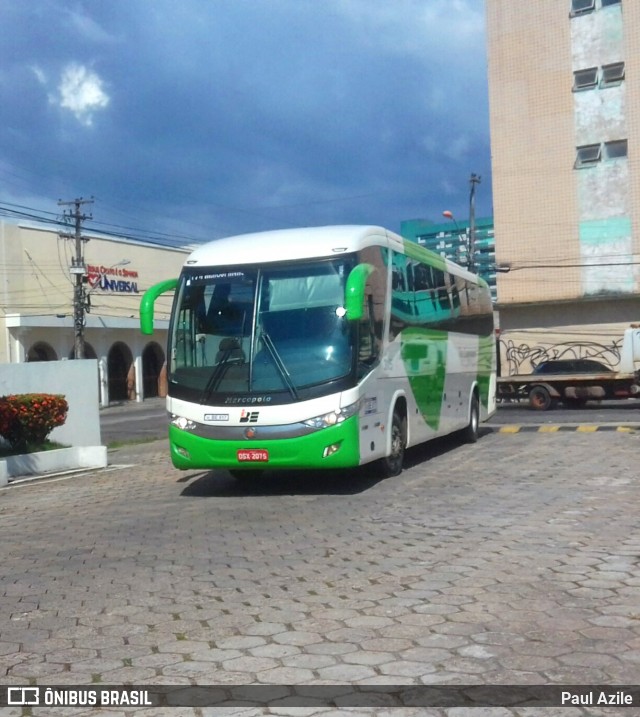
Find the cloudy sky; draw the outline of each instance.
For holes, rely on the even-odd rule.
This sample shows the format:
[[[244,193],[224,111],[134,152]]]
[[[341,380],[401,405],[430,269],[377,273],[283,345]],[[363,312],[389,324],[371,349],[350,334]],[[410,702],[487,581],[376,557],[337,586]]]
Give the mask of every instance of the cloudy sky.
[[[3,45],[0,55],[0,206],[21,205],[48,216],[60,211],[56,200],[94,196],[92,228],[102,223],[202,241],[236,233],[283,227],[351,223],[378,224],[399,232],[401,220],[418,218],[442,221],[442,210],[449,209],[462,221],[468,218],[470,173],[483,176],[476,195],[476,216],[492,213],[483,0],[170,0],[25,0],[21,2],[0,2]]]

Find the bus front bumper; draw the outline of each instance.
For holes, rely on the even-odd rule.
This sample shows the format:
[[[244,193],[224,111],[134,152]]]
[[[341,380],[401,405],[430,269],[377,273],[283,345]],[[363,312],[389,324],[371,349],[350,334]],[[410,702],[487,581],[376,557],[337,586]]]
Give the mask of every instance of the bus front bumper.
[[[359,445],[358,416],[352,416],[343,422],[303,436],[273,440],[220,440],[201,437],[171,425],[169,431],[171,457],[174,467],[184,470],[217,468],[243,470],[304,469],[321,469],[354,467],[359,465]]]

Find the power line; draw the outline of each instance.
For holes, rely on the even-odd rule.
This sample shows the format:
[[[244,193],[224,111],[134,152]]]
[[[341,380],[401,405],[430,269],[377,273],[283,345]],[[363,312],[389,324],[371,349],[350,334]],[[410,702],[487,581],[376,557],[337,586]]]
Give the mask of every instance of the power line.
[[[121,226],[104,222],[92,222],[96,226],[94,230],[101,235],[170,247],[180,246],[180,240],[191,243],[202,243],[209,239],[176,234],[168,234],[160,232],[152,232],[141,228]],[[43,224],[61,227],[67,227],[68,223],[65,219],[54,213],[4,201],[0,205],[0,216],[13,217],[31,220]],[[100,226],[109,227],[125,231],[113,231],[109,229],[101,229]],[[93,217],[87,216],[86,220],[91,221]]]

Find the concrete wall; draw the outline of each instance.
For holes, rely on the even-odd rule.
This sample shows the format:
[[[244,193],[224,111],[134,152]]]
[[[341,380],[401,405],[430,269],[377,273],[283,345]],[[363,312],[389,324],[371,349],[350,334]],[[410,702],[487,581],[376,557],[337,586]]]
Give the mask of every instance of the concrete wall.
[[[99,413],[99,398],[98,365],[97,361],[88,359],[77,361],[58,361],[17,364],[0,364],[0,396],[24,393],[47,393],[63,395],[70,406],[65,424],[52,430],[49,439],[72,447],[101,445]]]

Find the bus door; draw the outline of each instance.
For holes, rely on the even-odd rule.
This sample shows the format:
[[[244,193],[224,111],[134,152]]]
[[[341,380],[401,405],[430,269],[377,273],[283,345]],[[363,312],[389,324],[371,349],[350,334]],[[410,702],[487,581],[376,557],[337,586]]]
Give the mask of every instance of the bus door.
[[[361,251],[360,260],[372,269],[366,275],[361,308],[357,322],[357,372],[361,403],[360,414],[360,462],[364,463],[386,455],[386,409],[385,392],[388,388],[383,378],[384,369],[382,364],[384,341],[387,286],[388,276],[385,251],[382,247],[374,246]]]

